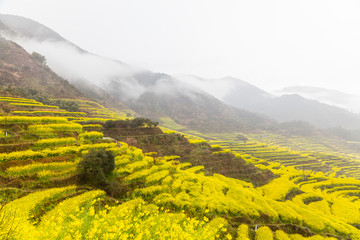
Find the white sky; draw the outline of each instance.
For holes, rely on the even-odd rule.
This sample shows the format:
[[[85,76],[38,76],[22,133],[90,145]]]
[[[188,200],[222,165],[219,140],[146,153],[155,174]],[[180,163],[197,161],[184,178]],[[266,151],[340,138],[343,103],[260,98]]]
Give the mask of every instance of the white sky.
[[[207,78],[214,78],[226,76],[233,76],[268,90],[274,90],[293,85],[306,85],[330,88],[360,94],[360,1],[350,0],[222,0],[59,0],[0,0],[0,12],[28,17],[49,27],[80,47],[91,52],[155,71],[173,74],[193,74]]]

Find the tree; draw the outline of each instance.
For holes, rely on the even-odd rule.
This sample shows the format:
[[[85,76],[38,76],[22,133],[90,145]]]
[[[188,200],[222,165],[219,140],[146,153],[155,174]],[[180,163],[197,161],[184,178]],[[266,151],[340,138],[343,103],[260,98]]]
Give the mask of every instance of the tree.
[[[46,61],[47,61],[45,57],[45,56],[42,55],[36,52],[34,52],[31,54],[34,59],[40,63],[44,65],[46,65]]]
[[[106,188],[109,184],[109,180],[108,178],[110,174],[111,174],[115,167],[115,162],[113,153],[104,149],[91,149],[87,154],[83,156],[83,160],[79,162],[77,168],[79,172],[80,181],[83,183],[87,183],[96,187],[102,188],[102,189]]]
[[[245,136],[241,134],[238,134],[237,137],[237,139],[244,142],[245,144],[248,140],[249,139]]]

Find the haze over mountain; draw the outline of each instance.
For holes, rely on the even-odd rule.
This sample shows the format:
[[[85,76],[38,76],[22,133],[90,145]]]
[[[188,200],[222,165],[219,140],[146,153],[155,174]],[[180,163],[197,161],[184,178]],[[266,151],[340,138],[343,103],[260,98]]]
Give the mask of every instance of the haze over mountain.
[[[59,34],[43,25],[36,22],[32,20],[24,18],[24,17],[5,14],[0,14],[0,19],[2,23],[0,29],[7,31],[11,34],[18,35],[21,37],[31,38],[35,39],[39,41],[51,40],[58,41],[67,41],[59,35]]]
[[[296,94],[289,95],[285,95],[273,99],[269,101],[264,101],[262,105],[258,105],[253,109],[282,121],[294,121],[299,120],[308,122],[319,128],[323,128],[342,127],[350,129],[359,129],[360,123],[360,116],[349,112],[344,109],[324,104],[314,100],[309,100]]]
[[[272,125],[271,121],[260,115],[237,109],[226,105],[214,97],[179,81],[175,78],[165,74],[155,73],[130,66],[121,62],[101,57],[84,51],[55,34],[49,29],[31,20],[16,16],[5,19],[12,24],[6,25],[8,29],[3,30],[2,34],[23,46],[30,52],[35,51],[45,55],[48,64],[56,72],[68,80],[84,92],[88,92],[92,85],[99,87],[116,99],[132,107],[138,114],[156,119],[160,117],[170,117],[179,123],[189,127],[209,131],[230,131],[253,128],[266,128]],[[11,26],[16,26],[21,22],[27,22],[23,25],[31,25],[33,33],[40,32],[40,42],[36,37],[19,27],[11,28]],[[9,29],[17,34],[9,34]]]
[[[25,92],[30,90],[34,90],[39,93],[48,95],[49,97],[56,98],[62,97],[63,98],[84,98],[84,95],[67,81],[58,76],[48,67],[42,63],[33,56],[26,52],[22,47],[15,43],[8,41],[1,37],[0,38],[0,87],[3,89],[13,89],[15,88],[20,91]]]
[[[203,78],[193,75],[182,75],[177,78],[183,82],[194,86],[205,91],[226,103],[235,107],[242,109],[247,109],[252,110],[252,106],[259,104],[265,100],[274,98],[274,96],[259,88],[249,83],[239,79],[232,77],[227,77],[216,79],[207,79]]]
[[[210,80],[190,75],[185,75],[174,77],[166,74],[156,73],[128,65],[124,63],[92,54],[71,43],[52,30],[34,21],[22,17],[5,15],[0,15],[1,27],[1,34],[17,42],[30,52],[35,51],[46,56],[48,65],[56,72],[67,79],[84,92],[102,92],[103,97],[108,94],[119,101],[131,106],[138,114],[156,119],[163,117],[169,117],[184,125],[203,130],[207,129],[231,131],[235,129],[267,128],[271,125],[270,121],[259,115],[253,114],[247,111],[257,112],[279,121],[305,121],[322,128],[343,127],[350,129],[358,128],[360,124],[360,117],[339,108],[303,98],[298,95],[289,95],[276,97],[257,87],[242,80],[231,77]],[[232,107],[227,106],[218,100],[219,99],[224,102]],[[223,123],[219,129],[219,122]]]
[[[317,127],[322,128],[344,127],[350,129],[360,129],[360,116],[330,104],[330,105],[322,103],[316,100],[308,99],[298,94],[285,94],[282,96],[275,96],[253,85],[239,79],[228,77],[217,79],[205,79],[195,76],[186,75],[178,77],[182,81],[196,86],[215,96],[227,104],[238,108],[260,113],[282,122],[291,121],[305,121]],[[334,99],[339,101],[343,98],[345,102],[351,96],[349,95],[347,99],[345,96],[335,96]],[[328,91],[329,95],[332,92]]]
[[[339,91],[335,90],[316,87],[302,86],[295,86],[291,87],[287,87],[277,92],[280,94],[292,94],[296,93],[306,98],[316,100],[320,102],[344,108],[351,111],[355,113],[360,113],[360,96]]]

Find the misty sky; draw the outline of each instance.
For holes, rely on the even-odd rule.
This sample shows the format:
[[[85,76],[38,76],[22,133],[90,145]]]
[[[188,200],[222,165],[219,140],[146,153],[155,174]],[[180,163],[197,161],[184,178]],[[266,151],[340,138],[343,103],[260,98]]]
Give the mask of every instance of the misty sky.
[[[233,0],[81,0],[0,0],[0,12],[28,17],[51,28],[70,41],[84,49],[97,54],[122,61],[136,66],[170,74],[193,74],[207,78],[230,76],[236,77],[268,90],[276,90],[286,86],[299,85],[306,85],[330,88],[360,94],[360,1],[350,0],[271,0],[253,0],[249,1]]]

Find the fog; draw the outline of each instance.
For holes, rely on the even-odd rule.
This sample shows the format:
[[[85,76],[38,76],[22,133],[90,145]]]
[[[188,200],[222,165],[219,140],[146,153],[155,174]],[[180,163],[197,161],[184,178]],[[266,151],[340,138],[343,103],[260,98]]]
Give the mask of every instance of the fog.
[[[193,75],[189,75],[184,74],[180,75],[177,75],[176,78],[181,82],[185,84],[191,85],[208,93],[212,95],[221,100],[223,100],[226,96],[226,95],[230,93],[232,89],[236,86],[236,82],[232,79],[228,78],[218,79],[206,79]]]
[[[116,76],[126,77],[131,75],[140,70],[122,63],[84,52],[79,51],[77,48],[65,42],[51,41],[39,41],[28,39],[5,36],[5,37],[14,41],[23,47],[30,53],[34,51],[39,53],[47,58],[47,64],[56,72],[65,78],[70,80],[79,78],[80,79],[87,79],[98,85],[111,77]]]
[[[144,92],[151,92],[159,95],[164,94],[170,95],[176,92],[180,92],[193,98],[195,95],[190,93],[193,91],[205,93],[205,92],[188,83],[180,81],[166,74],[158,74],[154,82],[150,84],[144,82],[140,82],[138,75],[149,75],[152,79],[152,73],[145,69],[137,68],[121,62],[92,54],[82,50],[70,43],[65,41],[47,40],[40,41],[34,38],[23,37],[10,35],[5,32],[0,32],[2,36],[17,43],[21,46],[29,53],[36,52],[46,57],[46,64],[59,75],[73,83],[78,81],[91,83],[109,92],[113,92],[119,90],[118,97],[123,100],[135,100],[141,96]]]
[[[164,72],[172,75],[183,74],[191,74],[210,79],[232,76],[243,80],[269,91],[273,91],[295,85],[304,85],[339,90],[359,95],[360,61],[359,57],[360,53],[360,3],[355,0],[344,1],[338,0],[311,0],[297,1],[279,0],[269,1],[263,0],[247,1],[229,0],[225,1],[209,0],[176,0],[172,1],[158,0],[117,1],[82,0],[70,1],[38,0],[34,1],[20,0],[1,0],[0,11],[4,13],[15,14],[30,18],[48,26],[70,41],[93,53],[113,59],[117,59],[138,67],[158,72]]]
[[[119,97],[123,100],[135,100],[146,92],[152,92],[158,94],[173,94],[176,92],[180,92],[193,98],[196,97],[192,92],[204,93],[209,94],[223,101],[234,89],[251,84],[232,77],[226,77],[214,79],[206,79],[198,76],[186,74],[180,74],[173,77],[166,75],[162,76],[153,84],[148,85],[140,82],[136,79],[136,75],[148,72],[147,70],[136,67],[114,60],[92,54],[82,50],[70,43],[66,41],[47,40],[41,41],[35,39],[16,36],[12,36],[2,32],[2,35],[11,40],[16,42],[23,47],[30,53],[34,51],[39,53],[45,56],[47,60],[47,65],[58,74],[71,82],[82,81],[86,81],[96,85],[101,88],[110,92],[114,91],[114,82],[121,86],[124,91],[119,92]],[[344,108],[355,113],[360,113],[360,96],[322,88],[300,87],[291,87],[280,90],[267,92],[276,96],[280,96],[284,94],[298,94],[306,98],[316,100],[323,103]]]
[[[283,0],[268,1],[262,0],[251,1],[181,0],[170,1],[160,0],[116,1],[83,0],[69,1],[38,0],[34,1],[18,0],[1,0],[0,5],[1,13],[16,14],[33,19],[49,27],[71,42],[97,55],[83,54],[70,44],[51,42],[22,41],[21,43],[29,52],[34,51],[47,56],[49,67],[71,81],[78,79],[85,79],[103,87],[110,81],[120,81],[130,90],[125,93],[127,98],[136,98],[146,91],[158,91],[134,80],[133,76],[145,69],[155,72],[161,72],[180,77],[181,83],[206,92],[222,99],[233,89],[240,86],[234,81],[223,77],[228,76],[247,82],[277,96],[283,88],[300,85],[340,91],[346,94],[355,96],[342,100],[311,92],[291,91],[332,105],[340,106],[355,112],[359,112],[360,78],[360,23],[360,5],[358,1],[322,0],[287,1]],[[157,83],[161,93],[169,91],[168,79]],[[120,60],[130,65],[118,63],[110,59]],[[192,79],[183,75],[199,76]]]
[[[37,52],[46,57],[47,61],[46,63],[51,69],[64,78],[72,82],[80,80],[89,82],[105,89],[107,84],[111,81],[116,81],[120,80],[125,88],[128,89],[127,94],[124,98],[136,98],[146,91],[145,87],[137,82],[132,80],[132,76],[137,73],[144,71],[143,69],[133,67],[123,63],[92,54],[87,52],[83,52],[73,45],[63,41],[55,41],[51,40],[39,41],[32,39],[7,35],[3,33],[4,37],[17,43],[30,53]]]
[[[351,112],[355,113],[360,114],[360,96],[358,95],[345,93],[340,91],[328,89],[320,88],[313,88],[305,86],[293,86],[295,87],[286,88],[276,92],[275,95],[292,94],[298,94],[304,97],[309,99],[313,99],[326,104],[343,108]]]

